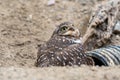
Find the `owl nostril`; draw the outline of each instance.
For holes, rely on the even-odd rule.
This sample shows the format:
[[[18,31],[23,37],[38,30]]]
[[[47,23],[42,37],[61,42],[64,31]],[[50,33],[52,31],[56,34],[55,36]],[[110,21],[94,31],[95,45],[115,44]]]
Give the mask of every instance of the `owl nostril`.
[[[74,31],[74,29],[73,28],[69,28],[69,30]]]

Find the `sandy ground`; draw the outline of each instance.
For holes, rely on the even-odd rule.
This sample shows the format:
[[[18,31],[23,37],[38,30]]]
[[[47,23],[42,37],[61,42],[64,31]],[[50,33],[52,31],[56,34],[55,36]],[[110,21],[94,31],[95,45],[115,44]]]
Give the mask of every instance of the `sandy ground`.
[[[47,5],[48,1],[49,0],[0,0],[0,80],[95,80],[120,80],[120,75],[119,70],[120,72],[120,66],[110,67],[90,67],[86,66],[78,67],[56,67],[42,68],[38,68],[34,67],[34,63],[36,58],[37,46],[42,43],[43,43],[48,40],[52,33],[55,28],[55,26],[62,22],[66,21],[70,21],[74,23],[76,27],[80,29],[81,33],[84,34],[91,13],[91,9],[95,6],[94,5],[104,0],[56,0],[56,4],[49,6]]]

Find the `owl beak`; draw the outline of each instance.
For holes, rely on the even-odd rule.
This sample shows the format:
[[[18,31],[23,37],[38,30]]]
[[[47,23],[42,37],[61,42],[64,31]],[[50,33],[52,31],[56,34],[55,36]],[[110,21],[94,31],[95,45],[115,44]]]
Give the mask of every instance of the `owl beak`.
[[[62,35],[70,36],[79,37],[80,35],[80,33],[78,29],[72,29],[74,28],[70,29],[65,33]]]

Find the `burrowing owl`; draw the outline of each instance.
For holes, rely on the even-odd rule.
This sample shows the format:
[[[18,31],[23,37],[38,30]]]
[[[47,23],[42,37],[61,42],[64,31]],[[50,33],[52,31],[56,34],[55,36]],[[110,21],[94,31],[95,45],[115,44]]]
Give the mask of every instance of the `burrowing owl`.
[[[41,67],[56,66],[67,66],[67,65],[69,66],[76,65],[80,66],[81,64],[92,65],[93,65],[93,63],[92,59],[85,55],[87,54],[84,53],[83,46],[81,44],[80,35],[79,30],[76,28],[75,28],[73,24],[69,22],[65,22],[61,24],[54,30],[53,34],[49,40],[44,44],[42,44],[39,48],[37,55],[37,60],[35,64],[37,67]]]

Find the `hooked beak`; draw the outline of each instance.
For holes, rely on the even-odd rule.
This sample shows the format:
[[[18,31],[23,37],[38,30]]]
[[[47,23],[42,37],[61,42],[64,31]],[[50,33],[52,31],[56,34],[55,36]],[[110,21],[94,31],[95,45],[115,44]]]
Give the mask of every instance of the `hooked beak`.
[[[70,29],[65,33],[62,35],[70,36],[79,37],[80,35],[80,33],[78,29],[71,29],[73,30]]]

